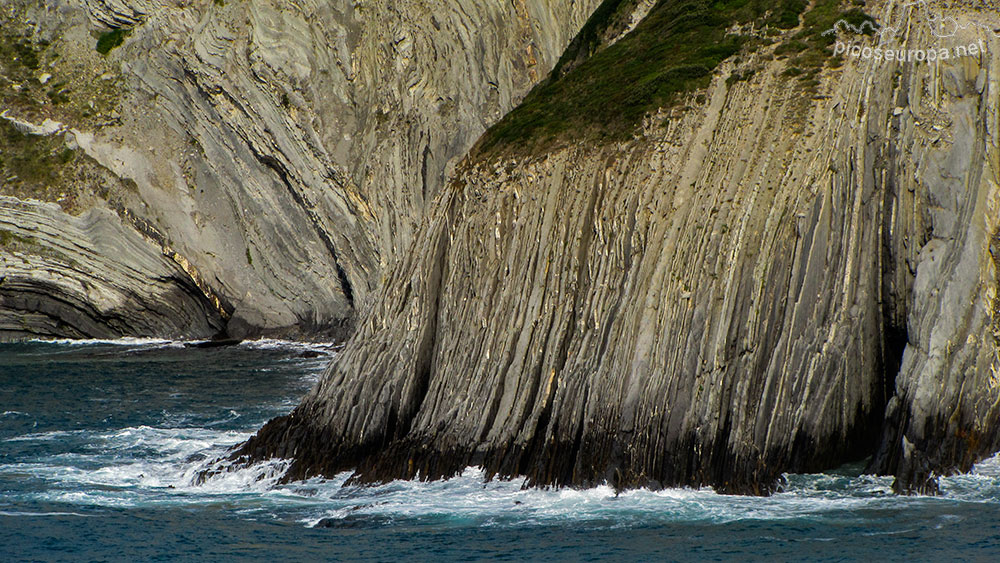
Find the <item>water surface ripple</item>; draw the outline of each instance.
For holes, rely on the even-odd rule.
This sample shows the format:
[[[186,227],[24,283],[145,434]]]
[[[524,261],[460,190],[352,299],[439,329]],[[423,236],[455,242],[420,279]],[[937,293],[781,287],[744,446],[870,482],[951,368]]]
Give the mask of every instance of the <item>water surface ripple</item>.
[[[288,412],[315,382],[334,352],[332,346],[266,341],[202,350],[166,340],[0,343],[0,560],[158,560],[194,559],[368,560],[593,559],[728,560],[1000,560],[1000,459],[980,463],[973,474],[943,479],[941,497],[901,497],[890,494],[891,479],[860,475],[860,467],[846,467],[822,475],[789,475],[785,491],[768,498],[721,496],[708,489],[636,490],[617,495],[608,486],[585,490],[523,489],[520,481],[484,483],[478,468],[468,468],[460,477],[440,482],[395,482],[375,487],[344,487],[347,475],[276,486],[286,462],[279,460],[219,476],[194,486],[195,473],[231,446],[244,440],[267,419]]]

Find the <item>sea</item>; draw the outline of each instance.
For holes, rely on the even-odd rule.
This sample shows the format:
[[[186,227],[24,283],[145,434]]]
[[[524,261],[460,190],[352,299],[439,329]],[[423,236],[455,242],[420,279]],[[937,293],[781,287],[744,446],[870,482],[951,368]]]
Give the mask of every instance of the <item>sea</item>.
[[[33,342],[0,344],[0,561],[434,561],[525,560],[564,561],[1000,561],[1000,459],[984,460],[971,474],[943,478],[941,496],[897,496],[891,493],[891,479],[861,474],[863,463],[819,474],[789,475],[783,491],[767,498],[718,495],[710,489],[633,490],[618,494],[606,485],[589,489],[526,489],[520,480],[484,482],[482,471],[472,466],[453,479],[433,482],[394,482],[378,486],[346,486],[348,474],[287,484],[277,483],[288,461],[276,460],[195,483],[197,473],[272,417],[289,412],[317,380],[338,351],[332,345],[263,341],[213,348],[190,347],[189,343],[151,340]]]

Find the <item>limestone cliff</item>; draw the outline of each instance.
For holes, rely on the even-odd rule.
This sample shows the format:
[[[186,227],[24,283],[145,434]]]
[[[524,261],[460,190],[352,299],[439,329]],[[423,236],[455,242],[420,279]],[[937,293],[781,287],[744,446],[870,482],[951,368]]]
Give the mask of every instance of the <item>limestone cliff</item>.
[[[899,490],[933,491],[934,476],[962,470],[1000,447],[997,309],[1000,203],[1000,41],[995,6],[934,6],[950,16],[980,23],[941,39],[922,3],[868,2],[863,14],[837,2],[781,3],[767,12],[751,2],[666,1],[647,6],[609,0],[585,28],[553,74],[484,137],[439,196],[410,246],[372,297],[351,341],[299,408],[265,426],[233,458],[293,457],[288,479],[355,469],[359,480],[446,477],[470,464],[483,464],[490,476],[527,476],[535,484],[711,485],[728,492],[766,493],[776,487],[782,472],[819,470],[874,455],[869,470],[896,476]],[[834,56],[832,37],[821,33],[842,14],[851,23],[880,22],[879,34],[839,30],[842,42],[896,41],[903,51],[941,45],[983,45],[986,52],[933,64]],[[622,9],[646,16],[636,26]]]
[[[107,242],[109,250],[147,241],[141,252],[109,257],[105,268],[132,270],[128,275],[110,275],[101,282],[121,295],[165,295],[158,287],[166,282],[177,301],[164,310],[139,308],[129,316],[149,318],[105,326],[87,310],[94,305],[62,293],[68,285],[52,285],[45,270],[19,268],[17,291],[43,295],[64,305],[46,308],[47,321],[35,323],[42,312],[33,300],[2,296],[4,336],[209,336],[223,328],[232,336],[266,335],[341,339],[349,334],[356,309],[380,283],[385,267],[408,245],[428,203],[442,187],[448,167],[547,72],[595,5],[597,0],[302,1],[168,0],[9,0],[2,3],[0,109],[19,132],[9,132],[0,163],[0,193],[19,199],[2,199],[0,221],[20,221],[24,201],[57,202],[64,212],[107,224],[99,232],[122,239]],[[74,240],[73,220],[47,221],[48,236],[34,236],[32,223],[17,223],[17,232],[32,231],[35,246],[0,247],[0,273],[43,258],[57,239]],[[155,252],[184,267],[168,281],[142,257]],[[172,307],[194,311],[205,302],[213,307],[198,321],[164,314]],[[6,156],[39,153],[45,169]]]
[[[0,277],[0,336],[16,337],[34,333],[57,334],[75,338],[92,337],[114,338],[123,334],[154,334],[169,338],[192,338],[222,329],[222,321],[212,303],[185,268],[185,264],[169,248],[157,246],[118,220],[111,211],[94,208],[78,216],[66,215],[57,205],[0,197],[0,241],[6,252]]]

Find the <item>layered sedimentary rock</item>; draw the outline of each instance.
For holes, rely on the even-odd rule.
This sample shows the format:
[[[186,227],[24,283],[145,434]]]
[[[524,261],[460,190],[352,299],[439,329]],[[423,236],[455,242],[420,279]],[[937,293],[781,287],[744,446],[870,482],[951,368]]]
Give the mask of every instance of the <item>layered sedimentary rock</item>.
[[[464,153],[487,126],[509,110],[537,79],[545,75],[597,1],[530,1],[354,2],[342,1],[262,2],[154,0],[53,0],[41,3],[12,1],[4,5],[4,39],[12,48],[1,100],[12,117],[38,125],[49,118],[81,133],[72,137],[83,157],[135,187],[136,197],[114,202],[79,196],[86,204],[65,210],[78,214],[92,207],[131,213],[156,230],[218,299],[217,311],[231,337],[262,334],[311,338],[347,337],[356,309],[380,282],[385,267],[410,241],[426,206],[440,188],[449,164]],[[44,192],[75,195],[76,183],[24,191],[2,177],[4,195],[45,200]],[[142,292],[142,285],[119,288],[126,292]],[[155,283],[156,272],[149,271],[143,283]]]
[[[98,337],[111,338],[137,334],[155,334],[170,338],[192,338],[217,331],[224,325],[208,295],[195,283],[183,262],[172,260],[168,249],[141,235],[109,210],[92,209],[76,217],[66,214],[54,203],[25,202],[9,197],[0,197],[0,312],[0,337],[11,336],[58,334],[73,337]]]
[[[490,476],[526,476],[535,484],[636,486],[711,485],[723,491],[763,493],[773,489],[783,472],[818,470],[873,455],[870,471],[896,476],[899,490],[933,491],[935,475],[962,470],[1000,447],[996,263],[1000,250],[1000,139],[998,135],[1000,40],[993,32],[995,11],[964,8],[945,13],[988,24],[958,28],[948,45],[983,44],[985,53],[933,64],[851,58],[820,62],[807,81],[787,41],[747,48],[714,68],[707,88],[692,91],[670,107],[649,114],[631,135],[538,144],[528,153],[504,146],[498,132],[489,133],[438,199],[413,243],[374,295],[353,339],[297,410],[269,424],[232,456],[236,459],[293,458],[289,479],[356,469],[358,481],[446,477],[471,464],[483,465]],[[899,49],[916,49],[942,42],[922,6],[878,1],[865,8],[885,27],[896,27]],[[844,41],[873,41],[868,36],[842,35]],[[753,36],[753,25],[732,31]]]

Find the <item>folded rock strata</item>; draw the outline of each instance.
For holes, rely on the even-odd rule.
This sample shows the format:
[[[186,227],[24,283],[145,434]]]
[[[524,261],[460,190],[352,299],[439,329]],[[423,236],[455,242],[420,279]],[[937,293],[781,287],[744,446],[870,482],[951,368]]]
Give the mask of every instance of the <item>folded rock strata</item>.
[[[24,77],[6,76],[0,100],[13,118],[38,124],[49,118],[81,133],[74,136],[84,156],[135,187],[137,196],[118,205],[85,198],[89,207],[127,211],[159,232],[220,300],[225,330],[233,337],[264,335],[304,338],[344,338],[350,334],[355,313],[399,251],[408,247],[425,208],[443,183],[447,168],[548,70],[597,2],[527,0],[324,2],[218,2],[211,0],[53,0],[40,3],[13,0],[4,7],[3,40],[10,45],[23,43],[42,53]],[[95,91],[109,84],[112,109],[94,108]],[[72,194],[80,188],[69,182],[48,190]],[[94,51],[98,33],[109,50],[105,56]],[[2,193],[23,199],[30,196],[0,184]],[[28,105],[23,94],[34,92],[42,102]],[[51,76],[43,85],[37,77],[44,71]],[[217,324],[207,317],[198,327]]]
[[[985,54],[931,65],[847,59],[820,72],[812,89],[790,75],[789,63],[767,46],[729,58],[715,69],[709,87],[650,117],[631,139],[610,142],[568,141],[532,154],[475,150],[439,196],[411,246],[372,297],[351,341],[298,409],[269,423],[232,456],[245,462],[276,456],[294,459],[286,480],[356,469],[356,481],[448,477],[468,465],[482,465],[490,476],[526,476],[535,485],[712,486],[724,492],[763,494],[775,489],[783,472],[816,471],[872,456],[869,471],[895,476],[899,491],[934,491],[936,476],[962,470],[1000,448],[996,263],[1000,252],[1000,140],[998,136],[1000,37],[974,26],[960,31],[955,42],[984,42]],[[879,20],[901,26],[903,49],[937,42],[916,7],[878,1],[865,8]],[[960,11],[961,15],[988,21],[993,11]]]
[[[150,238],[142,236],[111,211],[92,209],[77,217],[64,214],[56,204],[18,200],[0,195],[0,337],[59,334],[77,338],[86,337],[114,338],[133,334],[155,334],[170,338],[190,338],[220,330],[223,322],[210,298],[195,282],[185,263],[171,259],[171,252]]]

